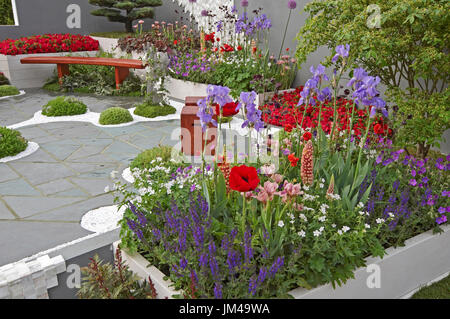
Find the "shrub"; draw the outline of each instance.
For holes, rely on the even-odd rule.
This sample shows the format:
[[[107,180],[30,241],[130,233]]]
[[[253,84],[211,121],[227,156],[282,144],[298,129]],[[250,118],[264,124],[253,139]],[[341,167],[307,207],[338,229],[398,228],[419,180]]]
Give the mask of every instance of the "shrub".
[[[387,86],[390,102],[395,103],[399,110],[395,121],[399,123],[398,145],[404,146],[417,144],[420,156],[425,158],[431,146],[437,146],[442,134],[450,126],[448,105],[449,95],[448,83],[450,68],[450,58],[448,54],[449,14],[450,5],[449,1],[382,0],[375,1],[345,0],[341,1],[329,0],[322,1],[316,0],[307,4],[304,9],[308,16],[305,24],[298,33],[297,55],[299,63],[304,62],[318,47],[323,46],[333,49],[338,45],[349,44],[351,48],[351,59],[346,67],[363,67],[372,75],[379,76],[383,84]],[[325,64],[330,67],[334,49]]]
[[[133,273],[123,261],[119,249],[116,249],[115,262],[114,266],[109,263],[103,264],[96,254],[87,267],[82,268],[83,278],[83,282],[80,289],[77,294],[80,299],[155,299],[157,296],[157,292],[149,276],[149,282],[145,281],[141,284],[137,275]]]
[[[99,119],[99,123],[103,125],[111,125],[125,123],[133,121],[133,119],[129,111],[126,109],[119,107],[112,107],[102,112]]]
[[[149,167],[149,164],[158,157],[162,159],[163,162],[168,162],[171,158],[172,147],[163,145],[159,145],[159,146],[146,150],[139,154],[137,156],[131,163],[130,168],[139,168],[141,169]]]
[[[149,102],[145,102],[143,103],[138,105],[134,111],[134,114],[148,118],[152,118],[160,116],[164,116],[176,113],[176,109],[173,107],[169,105],[154,105],[147,103]]]
[[[0,72],[0,85],[9,85],[10,83],[8,79],[4,74],[5,73]]]
[[[0,88],[0,97],[6,96],[10,96],[19,94],[20,93],[18,89],[16,87],[9,85],[1,85]]]
[[[0,158],[17,155],[19,153],[23,151],[27,148],[28,142],[22,137],[20,132],[4,127],[0,127]]]
[[[84,103],[75,98],[60,96],[48,102],[43,108],[42,114],[48,116],[58,116],[77,115],[86,113],[88,107]]]

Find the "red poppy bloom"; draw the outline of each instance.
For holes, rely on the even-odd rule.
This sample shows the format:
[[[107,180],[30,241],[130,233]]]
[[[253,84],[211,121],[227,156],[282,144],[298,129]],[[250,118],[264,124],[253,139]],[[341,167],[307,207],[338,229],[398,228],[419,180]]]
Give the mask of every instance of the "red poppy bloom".
[[[284,126],[284,130],[287,132],[291,132],[293,128],[294,127],[290,124],[285,124]]]
[[[212,34],[205,34],[205,41],[210,41],[208,42],[214,43],[215,41],[215,32],[210,33]]]
[[[176,40],[174,40],[173,43],[175,45],[177,45],[178,41]]]
[[[257,49],[256,47],[253,47],[252,50],[253,53],[256,53]]]
[[[229,178],[229,182],[230,188],[236,191],[242,192],[246,192],[254,190],[258,185],[260,181],[257,172],[256,168],[252,167],[249,167],[245,165],[239,166],[234,166],[231,170]]]
[[[288,156],[288,160],[290,161],[292,167],[298,166],[297,165],[298,160],[299,162],[299,158],[295,157],[295,153],[292,153]]]
[[[238,45],[237,50],[240,51],[243,49],[241,45]]]
[[[240,111],[236,111],[236,106],[237,108],[238,103],[233,102],[229,102],[222,107],[222,116],[225,117],[230,117],[235,115]],[[219,104],[216,104],[216,114],[219,115],[220,113]]]
[[[309,141],[312,137],[312,136],[311,132],[305,132],[303,135],[304,142],[305,141]]]

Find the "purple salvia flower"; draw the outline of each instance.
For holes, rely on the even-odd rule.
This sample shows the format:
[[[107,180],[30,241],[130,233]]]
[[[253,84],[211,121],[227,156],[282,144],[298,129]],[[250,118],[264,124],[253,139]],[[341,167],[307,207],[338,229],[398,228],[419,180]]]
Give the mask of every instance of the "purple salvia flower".
[[[222,296],[222,285],[218,283],[215,283],[214,290],[214,294],[216,299],[220,299],[224,298]]]
[[[278,257],[277,259],[272,265],[269,271],[271,277],[274,277],[278,271],[284,264],[284,257]]]

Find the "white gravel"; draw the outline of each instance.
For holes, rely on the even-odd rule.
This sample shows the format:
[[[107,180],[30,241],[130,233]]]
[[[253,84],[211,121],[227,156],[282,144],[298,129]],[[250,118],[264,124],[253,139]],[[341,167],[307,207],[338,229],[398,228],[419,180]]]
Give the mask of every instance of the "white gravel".
[[[0,100],[9,98],[13,97],[17,97],[25,94],[25,91],[24,90],[20,90],[19,93],[20,94],[10,96],[6,96],[0,97]]]
[[[33,142],[28,142],[28,145],[26,149],[22,152],[14,156],[11,156],[0,158],[0,163],[4,163],[19,159],[23,158],[30,155],[39,149],[39,145],[37,143]]]
[[[171,100],[170,104],[177,109],[176,113],[165,116],[161,116],[153,118],[148,118],[140,116],[135,115],[134,112],[135,108],[128,109],[133,118],[133,121],[126,123],[119,124],[115,125],[101,125],[99,122],[100,113],[88,111],[87,113],[79,115],[67,116],[59,116],[51,117],[43,115],[41,111],[36,112],[32,118],[28,120],[15,124],[8,126],[8,128],[15,129],[22,127],[39,124],[57,122],[64,122],[68,121],[73,122],[88,122],[96,126],[101,127],[120,127],[132,125],[139,122],[143,122],[162,121],[180,119],[181,111],[184,105],[185,104]]]
[[[103,233],[115,229],[119,227],[117,224],[123,217],[126,207],[123,205],[119,211],[117,205],[113,205],[111,206],[107,206],[92,210],[86,213],[82,218],[80,223],[82,228],[97,233]]]

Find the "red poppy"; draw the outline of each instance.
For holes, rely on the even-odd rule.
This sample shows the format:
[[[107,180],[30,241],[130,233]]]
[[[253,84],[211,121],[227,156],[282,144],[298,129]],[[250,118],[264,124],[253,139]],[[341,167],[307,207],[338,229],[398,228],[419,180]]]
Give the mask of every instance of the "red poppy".
[[[257,172],[256,168],[252,167],[249,167],[245,165],[239,166],[234,166],[231,170],[229,178],[229,182],[230,188],[236,191],[243,192],[253,191],[258,185],[260,181]]]
[[[210,41],[208,42],[214,43],[215,41],[215,32],[210,33],[212,34],[205,34],[205,41]]]
[[[295,153],[292,153],[288,156],[288,160],[290,161],[292,167],[298,166],[297,165],[298,160],[299,162],[299,158],[295,157]]]
[[[290,49],[288,48],[286,48],[287,53]]]
[[[311,132],[305,132],[303,135],[304,142],[305,141],[309,141],[312,137],[312,136]]]
[[[256,53],[257,49],[257,47],[253,47],[252,50],[253,53]]]
[[[236,111],[236,106],[237,108],[238,103],[233,102],[229,102],[222,107],[222,116],[225,117],[230,117],[235,115],[240,111]],[[220,113],[219,104],[216,104],[216,114],[219,115]]]
[[[216,38],[216,41],[219,42],[220,42],[220,38]]]
[[[237,50],[240,51],[243,49],[241,45],[238,45]]]
[[[173,43],[175,45],[177,45],[178,41],[176,40],[174,40]]]

